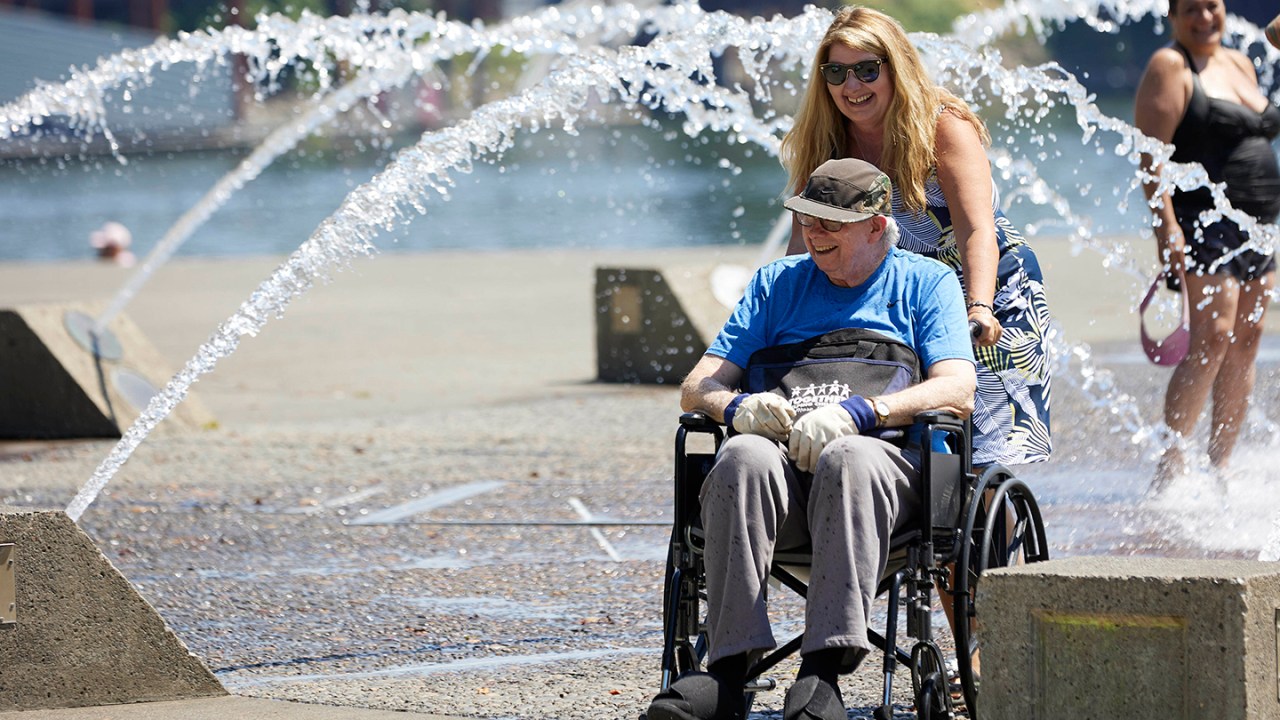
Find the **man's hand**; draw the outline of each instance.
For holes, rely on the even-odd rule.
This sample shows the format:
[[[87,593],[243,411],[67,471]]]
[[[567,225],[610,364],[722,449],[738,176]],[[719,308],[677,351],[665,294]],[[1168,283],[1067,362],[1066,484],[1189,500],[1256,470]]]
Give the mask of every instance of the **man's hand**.
[[[796,416],[796,411],[784,397],[771,393],[756,393],[744,396],[732,416],[732,426],[737,432],[755,434],[780,442],[785,442],[792,432],[792,426]]]
[[[853,416],[840,404],[830,404],[811,411],[796,421],[788,441],[788,455],[802,472],[813,472],[816,467],[820,454],[829,443],[840,437],[860,434]]]

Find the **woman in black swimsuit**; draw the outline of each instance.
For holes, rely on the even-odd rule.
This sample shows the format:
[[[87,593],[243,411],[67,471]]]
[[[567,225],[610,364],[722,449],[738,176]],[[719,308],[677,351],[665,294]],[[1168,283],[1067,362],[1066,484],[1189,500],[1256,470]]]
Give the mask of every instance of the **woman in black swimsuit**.
[[[1176,146],[1172,161],[1202,163],[1212,181],[1225,183],[1231,205],[1263,223],[1274,223],[1280,208],[1280,169],[1270,143],[1280,129],[1280,113],[1261,92],[1252,63],[1243,53],[1220,45],[1227,15],[1222,0],[1170,0],[1169,20],[1174,42],[1153,54],[1137,91],[1134,122],[1143,133]],[[1192,431],[1211,393],[1213,400],[1209,458],[1215,470],[1225,469],[1246,415],[1255,373],[1254,365],[1275,274],[1275,257],[1248,250],[1236,253],[1249,237],[1228,219],[1202,227],[1199,212],[1214,206],[1207,188],[1189,192],[1165,193],[1154,212],[1159,254],[1166,267],[1184,266],[1191,314],[1191,350],[1174,371],[1164,399],[1164,422],[1182,438]],[[1187,471],[1180,441],[1167,448],[1156,471],[1155,489]],[[1144,169],[1154,178],[1161,170],[1144,154]],[[1143,186],[1150,199],[1158,186],[1153,181]]]

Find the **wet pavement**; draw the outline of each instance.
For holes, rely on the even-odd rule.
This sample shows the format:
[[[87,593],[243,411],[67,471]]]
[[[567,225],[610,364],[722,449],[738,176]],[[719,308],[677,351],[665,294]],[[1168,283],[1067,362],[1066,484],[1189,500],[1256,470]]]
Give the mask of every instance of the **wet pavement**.
[[[317,423],[165,435],[148,440],[80,521],[86,532],[229,690],[236,695],[356,707],[489,718],[637,718],[659,682],[661,577],[668,533],[671,442],[678,399],[674,388],[586,384],[545,395],[362,424]],[[1110,431],[1107,412],[1095,409],[1066,382],[1055,388],[1057,460],[1022,472],[1042,498],[1055,554],[1156,554],[1195,557],[1257,557],[1237,528],[1205,543],[1181,534],[1172,506],[1143,502],[1148,466],[1124,433]],[[106,442],[8,445],[0,456],[0,503],[61,508],[110,448]],[[844,688],[852,717],[868,717],[879,696],[878,663],[868,663]],[[1161,394],[1164,380],[1144,367],[1116,365],[1123,391],[1148,403]],[[780,689],[758,696],[755,718],[778,718],[791,664],[778,671]],[[1276,405],[1275,362],[1267,362],[1259,373],[1259,405],[1269,414]],[[1254,491],[1275,492],[1266,473],[1235,482],[1241,511]],[[797,629],[799,603],[777,596],[778,634]],[[1241,449],[1246,467],[1269,453],[1255,431]],[[898,674],[896,715],[909,718],[909,674]],[[1256,511],[1254,534],[1264,531],[1273,507]]]
[[[146,443],[81,520],[82,527],[228,689],[236,695],[491,718],[636,718],[659,685],[661,579],[667,543],[671,444],[676,394],[671,388],[624,388],[600,385],[561,399],[471,409],[367,430],[222,432],[156,438]],[[7,456],[0,501],[18,506],[61,506],[109,448],[105,443],[82,443]],[[759,709],[780,712],[781,692],[762,694]],[[779,602],[779,610],[797,610],[796,602]],[[780,633],[795,628],[794,620],[779,623]],[[599,525],[581,525],[586,514]]]

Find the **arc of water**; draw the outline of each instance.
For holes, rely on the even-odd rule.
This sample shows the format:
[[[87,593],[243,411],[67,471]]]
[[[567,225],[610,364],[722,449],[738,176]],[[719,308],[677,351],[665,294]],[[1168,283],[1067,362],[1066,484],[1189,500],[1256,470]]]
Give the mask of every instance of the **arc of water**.
[[[426,212],[419,198],[430,188],[443,194],[450,183],[449,169],[466,169],[475,155],[508,149],[516,129],[559,120],[570,130],[592,93],[603,96],[614,92],[629,106],[663,106],[687,113],[687,129],[731,131],[743,139],[776,145],[776,125],[735,114],[750,105],[750,98],[715,85],[707,56],[707,43],[695,44],[686,32],[658,38],[647,47],[626,47],[613,53],[602,49],[570,59],[566,66],[523,94],[481,107],[469,120],[437,132],[427,133],[414,147],[402,152],[374,179],[357,188],[275,272],[257,288],[235,314],[217,328],[209,340],[151,402],[68,505],[67,514],[76,521],[151,430],[185,397],[192,384],[237,348],[244,335],[256,335],[271,317],[281,315],[292,299],[305,292],[331,268],[339,268],[377,250],[371,243],[379,228],[391,227],[405,218],[404,204]],[[744,21],[721,14],[703,15],[695,9],[685,9],[692,22],[706,37],[735,41],[763,55],[781,47],[784,55],[815,36],[813,12],[798,21]]]
[[[1259,560],[1266,561],[1280,561],[1280,512],[1272,519],[1273,528],[1267,541],[1259,555]]]
[[[128,305],[158,268],[163,266],[190,236],[234,194],[259,175],[268,165],[347,109],[361,101],[392,88],[400,87],[441,60],[467,52],[484,53],[501,44],[552,56],[579,52],[580,46],[565,39],[557,40],[547,31],[554,27],[567,35],[564,26],[578,26],[577,18],[584,15],[592,18],[600,34],[611,37],[621,32],[635,32],[657,18],[653,12],[633,12],[631,8],[619,8],[616,13],[580,8],[579,14],[568,14],[558,11],[543,13],[553,17],[562,26],[532,18],[525,18],[487,30],[467,26],[463,29],[448,28],[448,32],[439,33],[442,23],[431,21],[420,24],[407,38],[429,34],[440,35],[424,46],[406,46],[401,58],[389,58],[385,53],[379,56],[378,67],[357,77],[337,90],[314,101],[296,121],[287,123],[271,133],[255,150],[232,171],[225,175],[166,232],[95,322],[92,331],[101,335],[115,317]]]
[[[476,50],[478,62],[493,46],[502,45],[518,53],[537,48],[549,36],[567,35],[581,39],[589,32],[602,33],[607,41],[647,24],[662,32],[667,22],[686,23],[692,15],[685,4],[643,9],[627,3],[614,6],[580,6],[570,9],[553,6],[503,23],[500,30],[394,9],[383,15],[362,14],[321,18],[305,10],[297,20],[278,14],[258,15],[255,28],[232,27],[179,34],[176,38],[163,38],[144,48],[129,49],[98,61],[94,67],[74,70],[64,83],[43,82],[19,98],[0,106],[0,141],[22,134],[29,124],[40,124],[50,116],[66,116],[76,129],[109,131],[104,122],[106,92],[123,85],[127,88],[145,85],[154,71],[185,62],[202,67],[225,62],[228,55],[241,54],[249,60],[249,76],[260,82],[272,82],[287,68],[302,61],[315,67],[321,91],[329,90],[334,80],[328,70],[329,61],[340,61],[357,69],[378,68],[400,56],[415,40],[430,35],[442,43],[450,42],[460,49],[468,46]],[[487,42],[475,38],[488,35]]]
[[[107,90],[132,82],[143,82],[155,68],[185,62],[203,65],[233,51],[239,52],[264,64],[270,53],[270,35],[264,31],[234,27],[216,31],[202,31],[183,35],[175,39],[164,38],[145,48],[129,49],[99,61],[96,66],[75,72],[63,83],[44,83],[15,100],[0,107],[0,140],[6,140],[23,133],[30,124],[38,125],[51,116],[66,116],[73,128],[89,131],[100,129],[109,133],[105,125],[105,94]]]
[[[1062,29],[1070,22],[1081,22],[1101,33],[1115,33],[1121,26],[1152,16],[1156,21],[1155,31],[1162,31],[1168,7],[1166,0],[1008,0],[1003,5],[960,16],[953,21],[951,36],[972,47],[987,45],[1012,31],[1023,34],[1030,30],[1042,41],[1054,29]],[[1260,46],[1267,60],[1280,56],[1280,51],[1269,45],[1261,28],[1236,15],[1228,14],[1226,26],[1227,44],[1236,47]]]
[[[1163,423],[1153,424],[1145,422],[1138,399],[1117,389],[1112,372],[1094,364],[1092,350],[1087,343],[1070,343],[1059,322],[1051,323],[1048,337],[1053,377],[1070,380],[1088,402],[1091,409],[1104,415],[1113,423],[1112,432],[1127,432],[1134,446],[1142,448],[1145,456],[1152,459],[1172,442],[1183,443]],[[1130,257],[1099,242],[1086,220],[1076,215],[1065,198],[1050,189],[1039,176],[1033,163],[1023,160],[1014,160],[1006,150],[990,150],[989,154],[996,169],[1008,178],[1015,178],[1021,186],[1032,188],[1024,195],[1036,203],[1052,205],[1060,218],[1072,228],[1071,241],[1075,248],[1086,247],[1102,255],[1104,266],[1114,268],[1137,279],[1144,278],[1142,271]],[[1078,375],[1069,371],[1073,360],[1079,367]]]
[[[1040,177],[1035,163],[1025,158],[1015,159],[1007,150],[992,148],[987,153],[994,169],[1006,183],[1012,182],[1014,189],[1003,196],[1002,206],[1007,212],[1016,200],[1025,199],[1034,204],[1051,206],[1058,221],[1068,229],[1068,237],[1074,253],[1085,247],[1101,255],[1103,267],[1119,270],[1141,281],[1145,274],[1131,255],[1127,246],[1118,246],[1102,242],[1095,233],[1089,218],[1076,214],[1067,199],[1052,189],[1048,183]],[[1036,235],[1039,230],[1038,225],[1030,225],[1024,232],[1028,235]]]
[[[296,20],[277,14],[259,16],[253,29],[234,26],[216,30],[204,30],[161,39],[143,48],[128,49],[98,61],[94,67],[74,70],[64,83],[44,83],[11,102],[0,106],[0,140],[7,140],[24,132],[27,126],[56,115],[67,117],[73,127],[87,131],[98,129],[110,133],[105,121],[106,92],[121,86],[128,88],[146,85],[153,71],[186,62],[201,67],[224,62],[229,55],[243,55],[249,60],[251,78],[272,82],[289,66],[301,62],[315,66],[321,91],[327,91],[334,81],[327,69],[330,61],[341,61],[355,68],[377,68],[411,50],[415,39],[430,35],[442,42],[477,45],[472,37],[485,31],[457,21],[444,21],[423,13],[410,13],[397,9],[382,15],[359,15],[320,18],[306,11]],[[570,26],[578,22],[579,15],[550,10],[509,23],[509,37],[498,35],[494,40],[511,40],[515,49],[537,44],[538,27],[559,25]],[[626,5],[616,11],[585,15],[606,28],[625,27],[625,15],[638,13]]]
[[[1216,206],[1202,215],[1202,221],[1208,223],[1226,216],[1250,231],[1251,242],[1219,262],[1250,249],[1269,254],[1277,245],[1277,226],[1258,222],[1230,205],[1222,185],[1210,182],[1202,165],[1171,162],[1172,147],[1146,136],[1132,126],[1101,113],[1081,84],[1059,67],[1051,65],[1031,73],[1019,73],[1008,78],[1001,67],[994,70],[997,85],[1013,100],[1009,114],[1011,118],[1021,109],[1018,104],[1028,89],[1022,80],[1050,80],[1054,75],[1060,79],[1045,86],[1076,108],[1078,124],[1085,130],[1085,141],[1097,141],[1096,129],[1115,132],[1122,137],[1114,152],[1127,158],[1140,169],[1127,190],[1133,193],[1143,181],[1155,180],[1160,187],[1156,195],[1178,188],[1186,191],[1208,186]],[[1118,391],[1111,373],[1094,365],[1088,344],[1067,344],[1060,326],[1050,333],[1051,354],[1057,359],[1055,376],[1071,379],[1094,409],[1114,419],[1113,432],[1127,432],[1133,445],[1143,447],[1149,460],[1174,443],[1186,447],[1186,441],[1162,423],[1150,424],[1143,420],[1139,403],[1131,396]],[[1127,257],[1098,243],[1085,218],[1073,215],[1069,203],[1040,180],[1029,160],[1014,160],[1007,152],[992,151],[992,164],[1007,175],[1018,176],[1024,195],[1041,204],[1050,204],[1073,231],[1070,235],[1073,245],[1083,245],[1103,254],[1103,266],[1114,267],[1142,279],[1142,271]],[[1153,179],[1141,171],[1138,157],[1145,152],[1163,162],[1164,173]],[[1267,437],[1275,436],[1278,425],[1256,412],[1249,419]],[[962,78],[988,74],[948,60],[939,66],[957,71]],[[1079,380],[1066,369],[1073,358],[1079,365]],[[1045,95],[1040,93],[1038,114],[1044,114]],[[1275,521],[1280,528],[1280,514]]]
[[[1099,32],[1112,33],[1122,24],[1139,20],[1150,14],[1160,19],[1168,5],[1164,0],[1125,0],[1105,3],[1106,15],[1101,14],[1104,4],[1095,0],[1009,0],[1001,6],[977,11],[957,18],[952,24],[952,36],[964,43],[976,47],[988,44],[1013,31],[1023,35],[1030,29],[1043,42],[1045,33],[1055,27],[1061,30],[1069,21],[1080,21]]]

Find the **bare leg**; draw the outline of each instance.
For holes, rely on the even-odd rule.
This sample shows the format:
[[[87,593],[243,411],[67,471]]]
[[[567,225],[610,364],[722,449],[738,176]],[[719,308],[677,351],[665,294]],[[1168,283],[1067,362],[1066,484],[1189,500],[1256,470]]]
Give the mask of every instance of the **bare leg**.
[[[1186,279],[1190,309],[1190,324],[1191,344],[1188,354],[1175,369],[1166,392],[1164,408],[1164,421],[1181,439],[1191,433],[1220,372],[1233,332],[1240,289],[1239,284],[1229,276],[1187,274]],[[1180,446],[1176,443],[1165,450],[1157,469],[1154,486],[1158,488],[1185,472],[1185,460]]]
[[[1213,387],[1212,425],[1209,446],[1209,457],[1214,468],[1220,470],[1226,467],[1246,418],[1256,373],[1255,364],[1263,329],[1263,319],[1274,283],[1274,273],[1269,273],[1261,278],[1242,284],[1239,289],[1234,320],[1233,337],[1227,349]]]
[[[955,637],[956,621],[954,604],[954,596],[948,593],[944,587],[939,590],[939,597],[942,603],[943,610],[953,638]],[[971,652],[971,667],[975,676],[981,676],[980,647]],[[1016,518],[1011,509],[1006,509],[1006,532],[1012,537],[1016,523]],[[955,578],[960,569],[956,563],[950,563],[945,566],[951,578]],[[985,494],[988,507],[995,496],[995,490],[987,490]],[[1024,557],[1020,554],[1015,560],[1018,566],[1024,564]],[[975,472],[981,473],[981,468],[975,468]]]
[[[956,623],[954,603],[954,597],[943,588],[940,588],[939,596],[946,619],[953,638],[956,636]],[[971,667],[975,676],[980,676],[981,672],[980,653],[980,648],[973,650],[971,654]],[[954,562],[945,566],[953,578],[959,567]],[[961,652],[958,647],[956,653]]]

